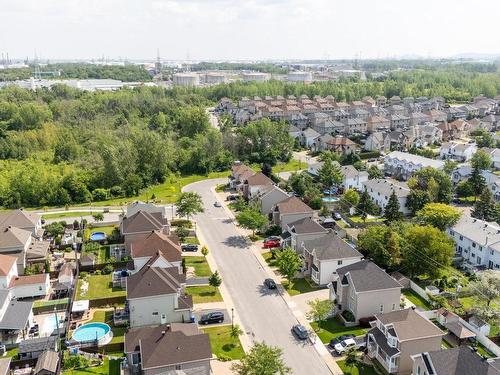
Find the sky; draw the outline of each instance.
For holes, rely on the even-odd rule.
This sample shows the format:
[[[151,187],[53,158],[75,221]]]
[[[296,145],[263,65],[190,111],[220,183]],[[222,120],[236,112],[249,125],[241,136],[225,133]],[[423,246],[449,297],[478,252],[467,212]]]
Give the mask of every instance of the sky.
[[[138,59],[155,59],[158,48],[163,60],[229,60],[378,58],[411,56],[432,57],[446,57],[464,53],[500,54],[500,0],[346,0],[342,1],[334,0],[0,0],[0,51],[18,58],[33,57],[35,52],[43,58],[58,59],[86,59],[99,57]]]

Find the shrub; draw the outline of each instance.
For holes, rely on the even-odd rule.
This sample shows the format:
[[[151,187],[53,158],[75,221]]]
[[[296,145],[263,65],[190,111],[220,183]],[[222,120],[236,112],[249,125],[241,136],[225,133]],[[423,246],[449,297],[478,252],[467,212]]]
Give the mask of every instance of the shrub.
[[[224,354],[219,354],[218,356],[217,354],[217,359],[222,362],[227,362],[232,360],[232,358],[231,357]]]
[[[116,198],[117,197],[123,197],[125,195],[123,189],[119,186],[113,186],[112,188],[111,186],[110,193],[111,195]]]
[[[93,200],[96,201],[101,201],[105,200],[109,198],[109,190],[101,188],[97,188],[92,192]]]
[[[348,310],[344,310],[342,313],[342,315],[345,319],[346,321],[350,322],[354,322],[355,320],[354,314],[352,312]]]
[[[265,232],[265,235],[268,236],[276,236],[280,235],[282,231],[280,226],[278,225],[272,224],[274,225],[270,225]]]
[[[93,273],[96,275],[101,275],[102,274],[101,270],[97,270]]]
[[[190,220],[184,219],[175,219],[170,222],[172,227],[181,227],[190,228],[192,227],[192,223]]]
[[[112,273],[114,269],[112,265],[111,264],[107,264],[102,270],[102,274],[106,275]]]
[[[87,278],[88,274],[88,272],[83,271],[79,273],[79,277],[82,278]]]
[[[88,359],[81,355],[72,355],[65,357],[63,363],[63,367],[66,369],[72,369],[85,368],[89,366],[90,365],[90,361]]]
[[[176,232],[177,235],[181,241],[185,241],[184,240],[189,234],[189,229],[182,227],[177,227]]]
[[[317,196],[319,197],[315,197],[310,200],[309,200],[308,204],[311,208],[315,210],[319,210],[322,206],[322,201],[321,197]]]

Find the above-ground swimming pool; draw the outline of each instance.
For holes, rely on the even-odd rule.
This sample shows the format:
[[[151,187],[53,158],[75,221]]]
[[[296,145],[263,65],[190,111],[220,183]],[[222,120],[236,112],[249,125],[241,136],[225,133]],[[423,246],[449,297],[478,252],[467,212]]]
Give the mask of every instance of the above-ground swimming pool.
[[[93,241],[102,241],[106,239],[106,234],[103,232],[92,232],[90,236],[90,240]]]
[[[107,345],[112,339],[112,332],[110,326],[105,323],[95,322],[82,325],[73,332],[72,339],[73,340],[80,343],[84,342],[88,342],[97,340],[98,346]]]

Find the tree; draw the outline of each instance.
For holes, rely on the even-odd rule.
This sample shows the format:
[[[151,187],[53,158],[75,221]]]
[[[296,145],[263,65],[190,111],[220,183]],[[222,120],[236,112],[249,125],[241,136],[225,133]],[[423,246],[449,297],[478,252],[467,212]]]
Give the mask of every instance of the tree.
[[[352,369],[358,363],[358,359],[356,350],[353,346],[353,348],[349,348],[345,353],[345,365],[350,368]]]
[[[305,314],[307,318],[314,321],[318,321],[318,327],[321,328],[321,324],[331,313],[333,309],[333,301],[329,300],[330,299],[325,300],[321,300],[317,298],[309,301],[307,303],[311,309]]]
[[[104,214],[101,212],[97,212],[92,215],[92,216],[95,222],[100,222],[104,220]]]
[[[249,206],[241,212],[237,214],[236,219],[240,226],[247,229],[252,230],[252,237],[256,236],[255,235],[255,231],[261,229],[267,222],[267,218],[259,212],[261,211],[257,207]]]
[[[430,226],[408,225],[403,230],[402,236],[406,240],[403,242],[402,253],[403,265],[411,277],[419,275],[426,274],[433,278],[438,278],[444,266],[449,266],[454,253],[454,244],[447,234],[434,227]]]
[[[358,192],[356,190],[352,189],[347,189],[342,196],[342,200],[346,202],[347,202],[350,207],[356,207],[358,204],[360,200],[360,196]]]
[[[403,218],[403,214],[400,210],[400,206],[398,198],[395,192],[395,190],[392,190],[392,192],[386,205],[384,209],[384,217],[386,221],[386,222],[390,223],[392,222],[401,220]]]
[[[455,192],[458,197],[469,197],[474,195],[474,190],[469,181],[465,180],[466,181],[461,181],[457,184],[455,188]]]
[[[270,164],[266,163],[264,163],[263,165],[262,163],[261,171],[264,175],[270,178],[271,178],[273,174],[272,167]]]
[[[233,324],[231,327],[230,333],[230,337],[236,340],[237,339],[243,334],[243,331],[238,324]]]
[[[286,375],[291,373],[291,369],[285,365],[282,357],[284,352],[280,348],[266,345],[264,342],[260,343],[257,342],[250,350],[246,356],[238,362],[233,364],[230,369],[238,375]]]
[[[495,207],[495,203],[491,192],[488,188],[484,188],[478,200],[475,203],[471,215],[476,218],[487,221],[493,221],[497,219],[497,213]]]
[[[489,169],[492,163],[492,159],[490,155],[486,152],[485,151],[480,149],[473,155],[470,161],[471,166],[476,169],[482,170],[486,170]]]
[[[358,235],[357,246],[360,251],[367,257],[373,259],[374,262],[384,268],[393,268],[401,263],[401,245],[402,239],[396,230],[389,226],[379,225],[377,226],[371,226],[366,228]]]
[[[446,174],[451,175],[458,165],[458,162],[449,159],[445,161],[444,165],[443,170]]]
[[[177,208],[177,213],[188,218],[189,219],[193,214],[204,212],[203,203],[201,197],[198,193],[194,192],[182,192],[179,197],[176,204]]]
[[[189,234],[189,229],[183,226],[178,226],[175,231],[176,235],[178,236],[182,243],[185,239]]]
[[[424,225],[431,225],[443,231],[447,228],[453,226],[460,218],[461,212],[451,206],[441,203],[428,203],[420,210],[416,214],[416,220],[420,223]]]
[[[343,177],[341,170],[337,163],[332,162],[330,159],[326,159],[322,167],[318,171],[318,177],[324,188],[326,188],[330,190],[334,187],[342,183]]]
[[[481,134],[482,135],[476,137],[476,140],[477,146],[481,148],[484,147],[490,148],[495,146],[495,141],[493,137],[489,132],[485,131]]]
[[[473,192],[475,199],[485,190],[486,186],[485,178],[482,176],[481,171],[479,168],[473,168],[472,172],[467,181],[471,188]]]
[[[217,270],[215,272],[211,274],[208,281],[209,281],[209,285],[216,289],[217,288],[221,285],[222,281],[222,280]]]
[[[276,264],[281,275],[283,275],[288,281],[287,288],[289,287],[294,277],[301,268],[303,264],[302,260],[296,251],[288,247],[277,253],[276,258]]]
[[[206,257],[208,255],[209,251],[207,247],[208,246],[203,246],[201,250],[202,255]]]
[[[384,177],[382,170],[375,165],[371,165],[368,169],[367,171],[368,173],[368,178],[371,179],[380,179]]]
[[[425,167],[414,174],[408,181],[408,185],[411,191],[407,200],[407,207],[414,213],[421,209],[425,204],[431,202],[450,203],[452,198],[452,185],[450,177],[444,172],[431,167]]]
[[[368,214],[376,214],[378,208],[373,202],[370,197],[366,188],[365,188],[363,192],[360,197],[359,202],[356,208],[358,213],[365,222],[366,219]]]
[[[485,302],[488,307],[490,306],[491,302],[500,297],[500,272],[493,270],[487,270],[480,273],[478,280],[469,284],[469,288],[477,299],[483,302]]]

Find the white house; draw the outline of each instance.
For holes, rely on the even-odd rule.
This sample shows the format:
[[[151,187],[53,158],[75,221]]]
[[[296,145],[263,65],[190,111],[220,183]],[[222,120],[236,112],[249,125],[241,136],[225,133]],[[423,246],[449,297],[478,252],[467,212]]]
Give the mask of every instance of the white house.
[[[474,154],[477,150],[476,144],[451,142],[446,142],[441,145],[440,150],[440,158],[446,160],[453,160],[463,162],[470,160]]]
[[[361,191],[363,188],[363,183],[368,181],[368,173],[365,171],[358,171],[353,165],[341,166],[341,171],[343,176],[343,180],[342,185],[344,190],[351,189],[355,189]]]
[[[394,151],[384,157],[384,169],[386,174],[406,180],[416,172],[426,167],[430,167],[441,170],[444,166],[444,161],[440,160],[436,160],[408,153],[398,151]]]
[[[281,202],[286,199],[290,196],[288,193],[277,186],[273,185],[267,190],[265,190],[256,198],[259,203],[262,214],[267,215],[272,212],[273,208],[277,203]]]
[[[383,210],[387,204],[393,191],[394,191],[398,199],[400,210],[405,215],[410,213],[410,211],[406,206],[407,199],[410,193],[410,190],[405,182],[391,181],[384,179],[374,179],[363,182],[363,189],[366,189],[372,201]]]
[[[72,286],[74,282],[74,264],[70,262],[65,262],[62,266],[59,271],[58,278],[58,282],[68,288]]]
[[[489,148],[483,148],[483,150],[489,153],[492,159],[493,165],[495,169],[500,169],[500,149],[496,148],[491,149]]]
[[[311,128],[307,128],[302,132],[301,137],[301,144],[307,148],[310,148],[314,143],[317,138],[321,136],[321,134]]]
[[[3,345],[16,344],[27,336],[30,328],[34,323],[32,310],[33,302],[29,302],[19,301],[13,298],[11,291],[7,290],[0,290],[0,339]]]
[[[459,221],[452,227],[446,230],[455,243],[456,254],[463,258],[463,264],[465,267],[472,268],[480,266],[485,266],[490,269],[500,270],[500,227],[496,224],[473,218],[468,215],[463,215]]]
[[[16,263],[17,258],[13,256],[0,254],[0,289],[10,291],[13,298],[20,298],[46,296],[50,287],[50,281],[49,274],[38,274],[26,276],[19,276]]]

